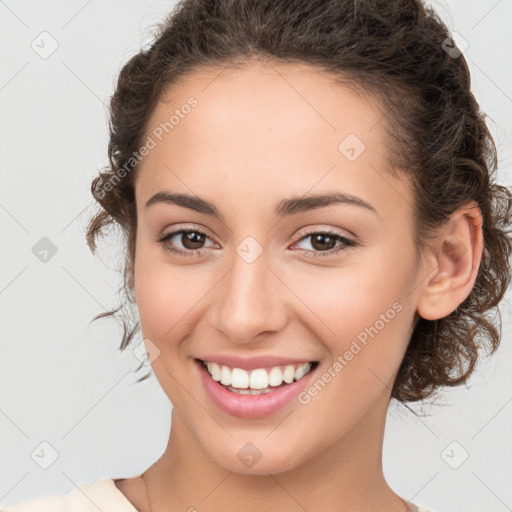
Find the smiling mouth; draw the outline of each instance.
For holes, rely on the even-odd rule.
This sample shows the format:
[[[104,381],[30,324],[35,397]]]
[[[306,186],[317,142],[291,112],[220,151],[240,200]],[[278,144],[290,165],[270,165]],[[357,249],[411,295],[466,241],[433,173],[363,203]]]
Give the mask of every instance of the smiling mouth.
[[[277,366],[247,370],[240,368],[233,368],[213,362],[197,359],[206,369],[212,379],[220,384],[226,389],[232,392],[245,395],[259,395],[277,390],[299,380],[318,367],[319,361],[311,361],[306,363]]]

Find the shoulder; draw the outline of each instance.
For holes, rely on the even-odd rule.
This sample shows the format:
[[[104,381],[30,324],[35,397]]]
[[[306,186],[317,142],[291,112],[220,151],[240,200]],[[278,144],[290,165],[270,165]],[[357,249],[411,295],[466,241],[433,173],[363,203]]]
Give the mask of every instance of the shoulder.
[[[137,512],[137,510],[119,490],[116,486],[113,479],[105,478],[98,481],[92,484],[82,484],[76,487],[66,494],[59,494],[46,496],[22,502],[0,510],[0,512],[98,512],[98,510],[104,510],[110,512]]]

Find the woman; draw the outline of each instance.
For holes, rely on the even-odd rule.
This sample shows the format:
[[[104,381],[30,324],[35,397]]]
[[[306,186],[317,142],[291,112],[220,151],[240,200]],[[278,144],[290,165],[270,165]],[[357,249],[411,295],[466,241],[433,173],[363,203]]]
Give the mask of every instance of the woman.
[[[142,474],[122,479],[106,479],[62,495],[46,497],[9,508],[13,512],[42,510],[191,511],[429,511],[424,506],[406,501],[389,487],[382,472],[382,444],[389,399],[407,403],[432,397],[441,387],[465,383],[476,365],[480,338],[494,351],[500,342],[499,328],[486,316],[502,299],[510,280],[510,191],[493,182],[496,160],[494,144],[470,87],[468,67],[441,20],[418,0],[230,1],[185,0],[168,16],[151,47],[138,53],[123,68],[111,103],[110,166],[93,181],[92,191],[101,208],[88,227],[87,239],[92,251],[105,227],[120,225],[127,240],[125,275],[127,299],[137,305],[141,325],[126,330],[120,349],[130,346],[140,326],[149,363],[173,406],[170,438],[164,454]]]

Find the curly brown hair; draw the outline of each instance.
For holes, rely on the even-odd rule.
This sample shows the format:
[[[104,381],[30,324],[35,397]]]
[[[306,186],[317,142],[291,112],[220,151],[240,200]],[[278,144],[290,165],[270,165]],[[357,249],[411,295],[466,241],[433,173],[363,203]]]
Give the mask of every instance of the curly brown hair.
[[[512,241],[510,234],[512,198],[510,190],[494,182],[497,165],[497,151],[483,114],[470,88],[470,74],[465,58],[454,45],[449,30],[436,13],[418,0],[182,0],[157,28],[153,43],[131,58],[120,71],[116,89],[110,101],[110,120],[109,163],[92,182],[91,190],[100,208],[87,226],[87,242],[92,252],[96,252],[96,238],[108,227],[120,227],[126,246],[123,285],[126,298],[133,306],[133,269],[135,253],[136,213],[134,182],[148,121],[164,90],[188,74],[206,67],[241,65],[255,59],[291,63],[306,63],[342,82],[347,82],[378,97],[386,107],[386,132],[393,149],[388,156],[394,167],[412,180],[414,200],[413,224],[417,250],[420,255],[432,235],[467,200],[476,200],[483,217],[484,251],[475,284],[469,296],[449,316],[431,321],[419,317],[390,395],[403,404],[432,396],[440,386],[454,386],[465,383],[474,370],[481,348],[488,347],[491,355],[499,346],[501,334],[501,317],[498,305],[510,284],[510,260]],[[120,349],[124,351],[141,326],[131,315],[121,314],[126,302],[116,309],[97,315],[93,320],[109,316],[121,318],[124,328]]]

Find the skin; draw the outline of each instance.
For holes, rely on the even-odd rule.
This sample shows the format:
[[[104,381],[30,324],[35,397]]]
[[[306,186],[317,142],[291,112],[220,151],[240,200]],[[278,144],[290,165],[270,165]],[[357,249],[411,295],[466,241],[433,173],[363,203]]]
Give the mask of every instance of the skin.
[[[154,373],[173,405],[171,434],[164,454],[146,473],[153,512],[168,510],[224,511],[381,511],[404,512],[409,508],[387,484],[382,471],[382,442],[391,389],[418,316],[439,319],[454,310],[472,290],[482,251],[481,214],[473,203],[457,211],[435,239],[422,261],[417,258],[412,236],[411,214],[412,194],[405,177],[395,178],[389,173],[383,107],[376,99],[359,94],[307,65],[252,62],[243,67],[197,71],[172,87],[153,113],[147,133],[166,120],[192,95],[199,103],[144,157],[135,185],[138,220],[134,280],[142,331],[149,354],[155,345],[160,352],[152,362]],[[306,405],[294,400],[272,416],[254,420],[237,418],[220,411],[208,398],[192,361],[203,354],[280,355],[319,361],[318,377],[348,350],[352,341],[398,301],[402,310]],[[378,213],[351,204],[336,204],[279,219],[273,215],[274,205],[283,199],[337,190],[366,200]],[[183,258],[166,250],[157,238],[182,228],[196,229],[205,234],[203,255]],[[196,195],[216,205],[225,217],[223,221],[178,205],[159,203],[145,209],[146,200],[161,190]],[[327,228],[358,243],[324,258],[304,228],[318,234]],[[115,483],[139,511],[150,510],[141,476]],[[367,148],[351,162],[337,148],[348,134],[356,134]],[[250,265],[235,250],[247,236],[253,237],[264,252]],[[250,440],[263,455],[250,469],[239,460],[236,453]],[[180,234],[165,243],[187,252],[195,249]],[[338,239],[323,251],[342,245]]]

